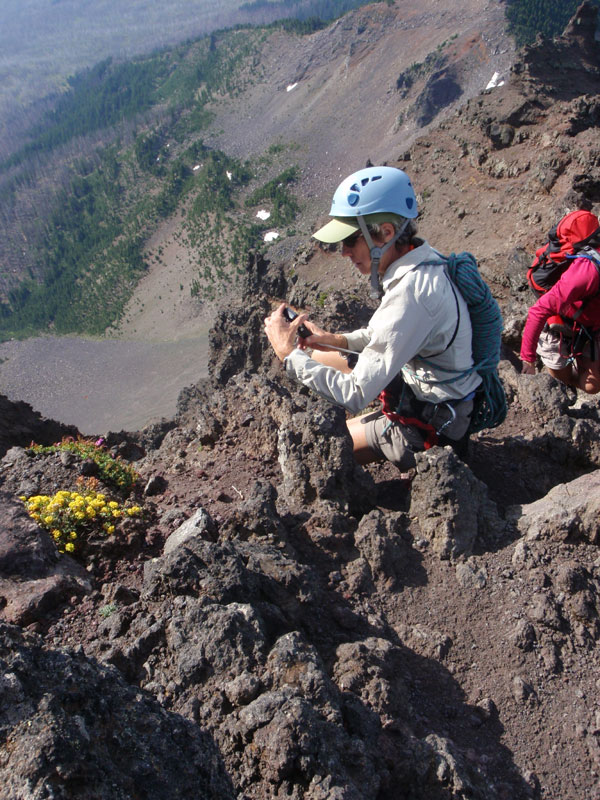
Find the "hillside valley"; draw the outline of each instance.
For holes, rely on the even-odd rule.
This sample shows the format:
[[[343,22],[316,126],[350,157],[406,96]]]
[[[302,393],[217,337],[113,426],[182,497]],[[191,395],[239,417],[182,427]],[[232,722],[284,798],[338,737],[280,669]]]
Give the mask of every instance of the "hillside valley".
[[[301,194],[314,216],[327,210],[332,188],[350,170],[362,167],[369,158],[374,163],[397,159],[429,122],[445,117],[468,99],[484,90],[496,72],[505,78],[514,55],[514,46],[507,35],[503,4],[474,0],[460,4],[430,0],[417,5],[400,0],[392,5],[377,3],[348,14],[310,37],[293,41],[281,33],[272,37],[261,59],[262,80],[256,81],[242,97],[213,106],[216,116],[207,140],[235,156],[244,157],[262,150],[265,141],[297,142],[301,167]],[[403,80],[403,74],[416,77]]]
[[[509,55],[497,40],[494,57],[481,47],[469,48],[444,20],[491,22],[496,5],[471,3],[435,17],[442,3],[421,7],[478,90],[449,104],[422,129],[416,121],[430,76],[418,74],[401,101],[405,136],[394,127],[390,70],[384,98],[368,86],[383,120],[380,145],[375,112],[363,111],[364,126],[355,126],[353,95],[379,63],[381,38],[392,43],[403,23],[392,6],[376,5],[375,27],[361,30],[363,10],[296,41],[297,54],[270,62],[285,103],[279,103],[267,78],[251,82],[246,96],[211,98],[210,147],[194,164],[230,169],[215,148],[237,159],[251,159],[260,177],[242,186],[235,221],[277,203],[254,192],[277,175],[301,207],[273,246],[246,251],[232,292],[193,304],[177,285],[195,274],[194,247],[216,256],[227,243],[217,210],[211,239],[193,240],[188,214],[197,196],[193,192],[145,238],[149,267],[120,324],[121,344],[136,346],[161,335],[184,339],[196,324],[209,327],[207,372],[180,391],[175,414],[134,430],[97,430],[85,441],[68,419],[51,420],[19,399],[0,395],[0,780],[6,800],[49,798],[267,800],[600,800],[600,717],[598,661],[600,642],[600,416],[597,397],[578,395],[544,374],[522,375],[516,353],[531,296],[524,276],[533,252],[566,209],[600,206],[600,45],[596,38],[597,8],[585,1],[561,37],[526,46],[503,68],[504,84],[481,91],[484,73]],[[375,157],[409,172],[418,191],[420,232],[443,252],[471,249],[502,308],[505,324],[500,372],[509,407],[503,425],[473,435],[463,460],[448,448],[434,447],[418,455],[416,470],[402,474],[388,463],[359,467],[353,460],[345,413],[287,379],[263,334],[263,318],[282,296],[330,330],[354,329],[373,313],[363,278],[340,255],[308,238],[326,212],[339,176]],[[250,97],[296,142],[272,142],[260,114],[243,110]],[[343,56],[350,29],[363,38],[355,59]],[[333,132],[340,123],[339,142],[319,150],[317,131]],[[318,62],[326,35],[336,59],[334,70]],[[268,59],[289,35],[273,30]],[[322,95],[338,111],[335,119],[315,101]],[[248,136],[226,122],[244,117]]]

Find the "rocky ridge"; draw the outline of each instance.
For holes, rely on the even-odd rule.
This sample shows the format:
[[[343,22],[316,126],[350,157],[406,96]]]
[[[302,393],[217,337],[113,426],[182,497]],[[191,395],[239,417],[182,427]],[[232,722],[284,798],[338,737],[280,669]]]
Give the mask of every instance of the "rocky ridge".
[[[517,241],[525,216],[513,208],[514,245],[508,254],[504,238],[510,213],[500,208],[474,242],[481,245],[484,271],[503,301],[507,325],[501,373],[510,402],[504,425],[474,436],[464,462],[442,447],[420,455],[413,481],[402,480],[389,464],[360,468],[353,463],[343,413],[287,381],[260,333],[270,298],[285,296],[298,306],[317,308],[324,327],[343,327],[370,313],[351,291],[327,290],[316,279],[320,267],[335,273],[335,255],[314,248],[298,256],[294,271],[253,258],[243,295],[218,315],[211,333],[210,378],[181,394],[176,418],[140,431],[108,435],[106,446],[135,465],[141,476],[135,493],[146,517],[123,521],[113,536],[90,539],[78,559],[58,555],[49,535],[27,516],[18,497],[72,486],[90,466],[57,453],[33,457],[24,448],[28,434],[46,442],[64,433],[27,410],[2,400],[2,409],[24,423],[18,437],[1,430],[0,495],[0,662],[0,780],[7,798],[160,798],[166,795],[195,798],[481,798],[600,798],[600,714],[595,667],[600,630],[600,576],[598,502],[600,421],[596,399],[577,398],[545,375],[524,376],[516,369],[514,348],[526,303]],[[573,49],[571,35],[526,50],[508,85],[472,103],[436,134],[436,155],[425,139],[409,151],[413,164],[432,167],[424,224],[485,214],[485,204],[449,205],[454,217],[434,213],[447,206],[441,191],[464,169],[491,201],[501,195],[540,211],[537,228],[568,201],[595,198],[593,128],[597,55],[586,32],[593,18],[586,4],[573,31],[582,38]],[[499,152],[513,166],[540,147],[559,111],[567,108],[577,122],[551,140],[550,153],[563,153],[564,167],[546,192],[532,167],[516,175],[488,170]],[[537,64],[554,64],[571,92],[570,66],[579,53],[584,100],[556,96],[537,76]],[[460,131],[470,149],[462,158],[454,158]]]
[[[272,288],[283,280],[280,271],[257,262],[239,307],[222,313],[213,330],[210,381],[182,393],[177,419],[134,434],[112,434],[106,445],[134,462],[143,477],[137,491],[147,517],[123,523],[115,536],[89,541],[79,560],[57,554],[49,536],[26,515],[17,496],[72,486],[85,468],[80,461],[55,454],[33,457],[19,446],[9,448],[1,463],[0,594],[2,598],[3,747],[0,769],[6,797],[133,797],[162,797],[166,783],[181,797],[414,798],[594,797],[597,758],[595,650],[600,633],[597,504],[600,423],[595,405],[573,408],[566,392],[545,376],[521,376],[505,361],[502,374],[511,394],[511,411],[504,428],[494,432],[504,446],[491,446],[487,435],[476,436],[465,464],[449,450],[437,448],[420,456],[413,483],[401,482],[392,466],[355,467],[341,412],[289,383],[259,336],[250,354],[247,336],[265,313],[253,282]],[[171,767],[165,741],[178,741],[187,768],[180,774]],[[341,296],[331,311],[331,320],[349,313]]]

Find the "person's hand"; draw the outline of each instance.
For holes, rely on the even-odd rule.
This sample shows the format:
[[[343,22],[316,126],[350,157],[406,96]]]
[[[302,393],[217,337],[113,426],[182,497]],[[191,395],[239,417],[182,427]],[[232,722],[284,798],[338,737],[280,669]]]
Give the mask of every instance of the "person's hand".
[[[264,321],[265,332],[278,358],[283,361],[292,351],[296,346],[296,341],[298,337],[298,329],[307,319],[307,314],[298,315],[291,323],[285,318],[283,311],[286,307],[286,303],[282,303],[273,313],[266,317]]]
[[[308,348],[327,352],[340,347],[346,349],[349,347],[346,339],[343,335],[330,333],[322,329],[313,323],[305,321],[305,326],[312,332],[309,337],[299,339],[298,346],[302,349]]]
[[[535,363],[522,360],[522,368],[521,373],[528,375],[536,375],[536,368]]]

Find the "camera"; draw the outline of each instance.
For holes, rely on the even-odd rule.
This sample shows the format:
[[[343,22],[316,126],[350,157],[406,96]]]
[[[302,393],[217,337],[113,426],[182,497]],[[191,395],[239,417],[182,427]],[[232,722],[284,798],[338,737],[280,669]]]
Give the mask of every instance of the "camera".
[[[292,322],[298,315],[294,310],[286,306],[283,311],[283,316],[289,321],[287,322]],[[311,331],[303,324],[298,328],[298,335],[302,338],[306,338],[311,335]]]

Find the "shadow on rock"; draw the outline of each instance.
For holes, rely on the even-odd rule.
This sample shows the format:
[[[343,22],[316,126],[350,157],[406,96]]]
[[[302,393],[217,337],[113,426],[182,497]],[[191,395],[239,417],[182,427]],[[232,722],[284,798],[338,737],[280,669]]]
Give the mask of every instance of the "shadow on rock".
[[[100,665],[81,654],[47,649],[39,638],[24,635],[16,628],[0,624],[0,661],[2,665],[0,728],[12,746],[4,749],[0,773],[4,800],[18,800],[32,796],[113,798],[142,796],[150,800],[163,800],[167,797],[214,800],[237,797],[211,736],[180,715],[167,712],[149,694],[127,685],[116,669]]]

